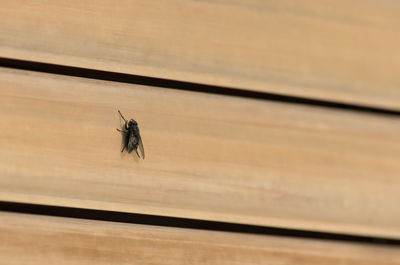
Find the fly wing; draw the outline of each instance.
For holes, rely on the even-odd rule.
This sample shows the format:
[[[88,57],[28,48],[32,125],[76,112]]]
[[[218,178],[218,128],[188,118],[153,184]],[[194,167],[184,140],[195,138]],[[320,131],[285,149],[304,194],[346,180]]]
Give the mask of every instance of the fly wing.
[[[141,137],[139,133],[138,138],[138,145],[142,160],[143,159],[145,159],[145,155],[143,143]]]

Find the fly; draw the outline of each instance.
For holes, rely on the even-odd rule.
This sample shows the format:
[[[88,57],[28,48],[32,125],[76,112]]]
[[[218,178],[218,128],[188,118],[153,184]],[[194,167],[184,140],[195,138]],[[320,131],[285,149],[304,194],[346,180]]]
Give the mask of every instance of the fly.
[[[133,119],[129,119],[131,120],[127,121],[119,110],[118,111],[118,112],[121,117],[125,122],[124,126],[122,127],[122,131],[121,129],[117,129],[117,131],[121,132],[123,135],[123,149],[120,151],[122,152],[126,149],[128,153],[131,153],[134,149],[138,156],[138,157],[144,159],[145,157],[144,149],[142,140],[140,134],[139,128],[137,122]],[[139,153],[138,151],[139,148]]]

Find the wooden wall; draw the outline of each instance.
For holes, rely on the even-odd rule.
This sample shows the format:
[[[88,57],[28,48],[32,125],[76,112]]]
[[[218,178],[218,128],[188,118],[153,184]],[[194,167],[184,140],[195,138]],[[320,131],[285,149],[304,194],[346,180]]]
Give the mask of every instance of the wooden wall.
[[[339,264],[400,264],[400,54],[399,50],[400,4],[392,1],[263,1],[259,0],[195,1],[184,0],[128,1],[39,1],[3,0],[0,6],[0,264]],[[118,108],[128,118],[138,120],[146,154],[144,161],[133,154],[121,153],[121,135],[115,129],[120,126]],[[154,218],[172,217],[183,224],[178,227],[170,223],[151,225],[128,220],[106,220],[102,217],[89,218],[66,215],[69,208],[85,211],[97,211],[109,216],[118,213],[147,216]],[[227,225],[225,229],[201,229],[184,225],[187,219]],[[55,206],[58,213],[22,212],[17,205]],[[270,228],[270,233],[247,233],[245,227]],[[240,231],[230,231],[229,224],[238,225]]]

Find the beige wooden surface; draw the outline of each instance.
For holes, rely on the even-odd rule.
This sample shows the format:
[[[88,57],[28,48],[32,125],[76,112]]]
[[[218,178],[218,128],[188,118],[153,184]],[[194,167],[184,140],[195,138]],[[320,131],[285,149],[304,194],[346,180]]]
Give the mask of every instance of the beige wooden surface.
[[[247,0],[193,1],[185,0],[128,1],[90,0],[34,1],[12,0],[2,0],[0,7],[0,57],[6,57],[166,78],[312,98],[376,106],[400,110],[400,54],[399,50],[400,2],[394,1],[332,0],[281,1]]]
[[[206,94],[14,70],[2,68],[0,74],[0,200],[79,207],[172,216],[333,232],[400,238],[400,213],[397,208],[400,197],[400,119],[330,109]],[[135,155],[120,154],[121,135],[115,130],[119,125],[118,109],[139,122],[147,158],[139,161]]]
[[[118,223],[18,214],[0,212],[0,264],[12,265],[17,264],[97,264],[232,264],[344,264],[400,264],[400,248],[374,245],[290,238],[262,235],[250,235],[235,233],[204,231]]]

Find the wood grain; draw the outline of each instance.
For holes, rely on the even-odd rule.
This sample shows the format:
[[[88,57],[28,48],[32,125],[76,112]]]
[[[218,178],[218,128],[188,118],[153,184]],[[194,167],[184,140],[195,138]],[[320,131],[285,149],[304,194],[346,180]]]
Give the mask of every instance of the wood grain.
[[[295,1],[233,0],[205,1],[163,0],[149,1],[129,0],[119,1],[117,6],[113,0],[75,0],[45,1],[2,0],[0,7],[0,57],[6,57],[150,76],[179,80],[334,101],[369,105],[400,110],[400,53],[398,48],[400,44],[400,2],[394,1],[348,0],[315,0]]]
[[[400,264],[400,252],[398,247],[380,246],[350,243],[254,235],[161,227],[64,218],[4,213],[0,213],[0,264],[12,265],[17,264],[97,264],[228,264],[367,264]]]
[[[397,208],[400,197],[400,119],[396,118],[322,108],[191,92],[14,70],[2,68],[0,74],[0,200],[120,211],[303,229],[400,238],[400,213]],[[138,121],[147,157],[139,161],[135,155],[121,154],[121,136],[115,129],[120,126],[117,109]]]

